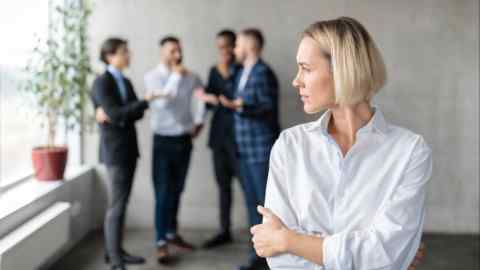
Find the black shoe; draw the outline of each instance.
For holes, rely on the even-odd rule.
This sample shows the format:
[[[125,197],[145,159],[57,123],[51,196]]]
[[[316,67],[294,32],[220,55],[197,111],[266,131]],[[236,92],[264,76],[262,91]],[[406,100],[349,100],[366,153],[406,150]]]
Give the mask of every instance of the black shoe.
[[[228,232],[225,232],[218,234],[209,240],[204,243],[203,246],[205,249],[209,249],[232,243],[233,241],[233,239],[230,233]]]
[[[250,261],[247,265],[241,266],[237,269],[240,270],[269,270],[268,263],[267,265],[266,259],[262,258],[257,258],[255,259]]]
[[[125,264],[144,264],[146,261],[143,257],[139,256],[132,255],[126,252],[126,251],[122,249],[121,252],[122,262]],[[110,263],[110,258],[108,254],[105,254],[104,257],[105,262],[108,264]]]

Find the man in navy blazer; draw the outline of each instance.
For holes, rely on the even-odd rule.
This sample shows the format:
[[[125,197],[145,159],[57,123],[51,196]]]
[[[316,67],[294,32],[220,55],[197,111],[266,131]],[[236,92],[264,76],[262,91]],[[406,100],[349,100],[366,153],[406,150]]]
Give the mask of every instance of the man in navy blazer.
[[[262,222],[261,217],[256,209],[258,205],[264,205],[266,184],[268,173],[268,163],[271,149],[280,132],[278,103],[279,99],[279,88],[278,81],[272,69],[261,58],[264,41],[262,33],[257,29],[246,29],[239,33],[234,51],[238,62],[242,64],[235,77],[235,99],[231,100],[224,96],[220,96],[220,101],[224,106],[235,110],[234,120],[235,136],[240,163],[240,173],[244,190],[250,225],[252,226]],[[252,248],[251,257],[248,264],[239,268],[243,270],[267,269],[266,260],[257,257]]]

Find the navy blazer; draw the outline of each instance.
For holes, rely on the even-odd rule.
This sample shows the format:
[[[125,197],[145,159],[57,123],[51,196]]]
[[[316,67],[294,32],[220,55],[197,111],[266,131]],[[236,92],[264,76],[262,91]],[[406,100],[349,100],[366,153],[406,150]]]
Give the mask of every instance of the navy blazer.
[[[260,58],[250,72],[243,90],[239,91],[238,86],[242,72],[242,68],[237,71],[235,82],[235,96],[243,100],[243,107],[241,111],[235,113],[235,136],[240,156],[250,162],[265,162],[269,160],[270,151],[280,132],[279,115],[279,86],[277,77],[271,68]]]
[[[113,76],[110,72],[106,71],[102,75],[98,76],[94,81],[91,94],[91,98],[95,108],[102,107],[112,122],[99,124],[100,134],[100,147],[99,152],[100,158],[100,162],[110,165],[122,164],[136,161],[139,156],[137,137],[136,133],[135,122],[143,117],[145,111],[148,107],[148,102],[144,100],[138,100],[131,81],[124,77],[127,94],[127,98],[125,102],[122,101],[118,86]]]

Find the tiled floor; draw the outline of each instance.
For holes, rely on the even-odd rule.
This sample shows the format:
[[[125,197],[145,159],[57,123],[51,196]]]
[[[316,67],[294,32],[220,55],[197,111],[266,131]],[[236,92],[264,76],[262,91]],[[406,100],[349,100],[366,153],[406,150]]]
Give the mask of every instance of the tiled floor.
[[[249,240],[246,232],[238,233],[234,244],[213,251],[200,250],[187,254],[178,254],[178,260],[174,265],[167,267],[158,265],[155,259],[152,241],[154,233],[148,230],[137,230],[126,233],[126,242],[125,247],[132,253],[147,257],[147,264],[139,266],[129,266],[129,270],[175,269],[192,270],[235,269],[238,264],[244,262],[247,257],[247,244]],[[423,239],[427,246],[427,256],[418,270],[478,270],[480,257],[479,250],[479,236],[426,235]],[[109,269],[103,262],[103,240],[100,231],[89,236],[58,262],[49,270],[98,270]],[[211,236],[212,232],[197,230],[193,231],[189,230],[183,233],[184,237],[197,245]]]

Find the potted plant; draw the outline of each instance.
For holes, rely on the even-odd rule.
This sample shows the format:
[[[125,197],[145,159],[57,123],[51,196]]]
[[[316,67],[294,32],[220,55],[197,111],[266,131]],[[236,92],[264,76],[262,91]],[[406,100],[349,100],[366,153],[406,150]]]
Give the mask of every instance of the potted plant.
[[[84,110],[88,97],[88,81],[91,69],[87,44],[87,21],[91,12],[89,7],[84,0],[77,1],[65,1],[65,5],[56,7],[52,11],[49,24],[49,34],[47,39],[38,41],[33,51],[32,56],[25,69],[27,73],[27,78],[22,89],[31,99],[41,119],[41,126],[47,130],[47,141],[45,145],[35,147],[32,151],[32,161],[35,175],[38,180],[62,180],[67,162],[68,150],[67,144],[57,144],[56,139],[59,129],[63,127],[65,134],[65,141],[68,136],[68,131],[75,130],[81,130],[87,123]]]

